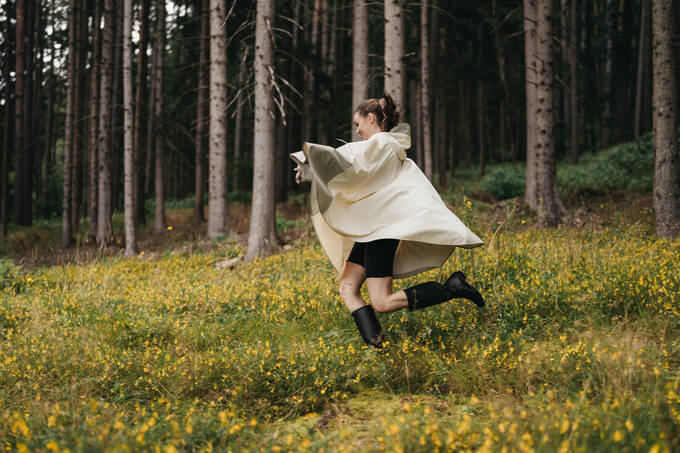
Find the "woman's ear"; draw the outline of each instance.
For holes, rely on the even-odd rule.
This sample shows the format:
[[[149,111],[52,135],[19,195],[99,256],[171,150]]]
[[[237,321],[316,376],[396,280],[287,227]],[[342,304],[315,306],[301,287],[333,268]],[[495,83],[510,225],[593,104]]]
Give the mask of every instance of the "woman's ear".
[[[376,115],[374,113],[370,112],[369,112],[366,117],[368,122],[372,125],[376,123],[377,121]]]

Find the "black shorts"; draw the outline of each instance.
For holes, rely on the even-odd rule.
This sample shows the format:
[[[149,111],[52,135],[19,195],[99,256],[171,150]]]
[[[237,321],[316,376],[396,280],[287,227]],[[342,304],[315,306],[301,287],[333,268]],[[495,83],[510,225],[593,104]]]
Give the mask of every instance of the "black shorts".
[[[379,239],[364,243],[356,242],[347,260],[348,261],[364,267],[366,272],[366,278],[372,278],[393,277],[393,267],[394,257],[399,243],[399,239]]]

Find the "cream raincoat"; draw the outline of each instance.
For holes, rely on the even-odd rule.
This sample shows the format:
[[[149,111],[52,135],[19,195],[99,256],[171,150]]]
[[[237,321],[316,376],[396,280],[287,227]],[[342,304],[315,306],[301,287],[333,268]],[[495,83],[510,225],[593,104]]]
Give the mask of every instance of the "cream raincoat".
[[[405,123],[400,123],[390,131],[377,133],[366,140],[348,143],[338,148],[305,142],[302,149],[311,170],[305,179],[311,179],[311,211],[313,225],[321,244],[339,276],[355,242],[365,242],[386,238],[401,239],[394,258],[393,269],[394,278],[404,278],[443,265],[456,247],[471,248],[482,245],[483,241],[471,231],[449,210],[427,178],[413,161],[406,156],[406,150],[411,147],[410,126]]]

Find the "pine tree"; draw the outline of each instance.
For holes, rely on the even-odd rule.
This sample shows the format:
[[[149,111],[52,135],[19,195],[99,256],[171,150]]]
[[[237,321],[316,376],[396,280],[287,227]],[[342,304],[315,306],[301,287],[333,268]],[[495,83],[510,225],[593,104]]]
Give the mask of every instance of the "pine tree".
[[[653,60],[653,114],[655,157],[654,162],[654,207],[656,219],[656,231],[659,236],[665,238],[677,238],[680,234],[680,161],[678,142],[677,122],[678,118],[677,65],[673,47],[677,24],[675,21],[672,0],[652,0]]]
[[[269,255],[276,241],[275,230],[275,202],[274,183],[275,115],[274,104],[272,94],[272,79],[274,72],[273,46],[270,34],[273,26],[274,12],[274,0],[257,0],[256,36],[254,61],[255,75],[255,119],[253,187],[252,208],[250,220],[250,228],[246,260],[251,260],[256,257]]]
[[[210,0],[210,87],[209,160],[209,204],[208,237],[215,238],[224,235],[229,226],[227,206],[226,155],[227,123],[226,109],[227,103],[227,65],[225,48],[226,42],[226,0]]]

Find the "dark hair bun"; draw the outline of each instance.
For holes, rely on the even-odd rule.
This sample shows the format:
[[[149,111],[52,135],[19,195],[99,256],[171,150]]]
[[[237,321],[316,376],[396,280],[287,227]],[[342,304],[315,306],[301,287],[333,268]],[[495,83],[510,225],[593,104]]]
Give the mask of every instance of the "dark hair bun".
[[[393,98],[389,94],[385,92],[383,97],[380,101],[382,107],[385,115],[385,130],[388,131],[390,130],[398,124],[401,116],[401,114],[397,109],[396,103],[395,103]]]

